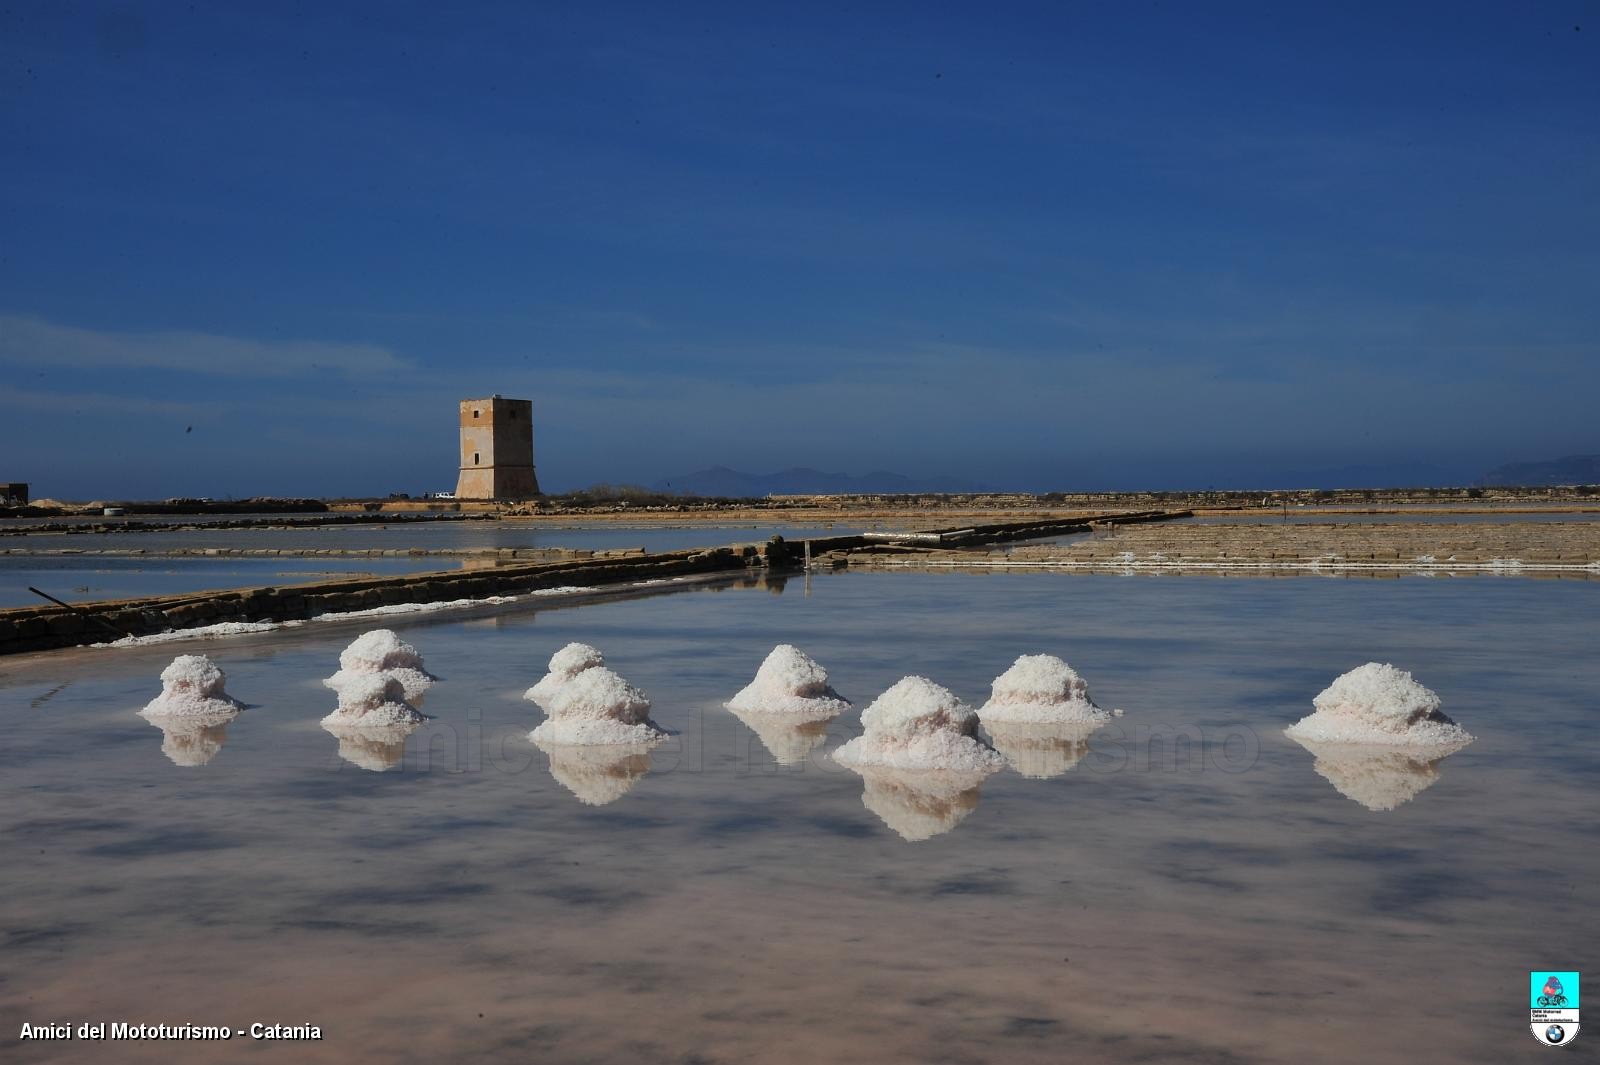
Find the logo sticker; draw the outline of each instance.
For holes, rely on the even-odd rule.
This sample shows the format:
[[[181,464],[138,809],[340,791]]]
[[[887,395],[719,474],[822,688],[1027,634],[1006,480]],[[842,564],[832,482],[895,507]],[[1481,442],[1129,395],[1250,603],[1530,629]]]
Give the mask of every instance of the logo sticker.
[[[1530,1029],[1540,1042],[1549,1046],[1561,1046],[1573,1041],[1579,1032],[1579,991],[1580,973],[1573,971],[1535,970],[1530,973]]]

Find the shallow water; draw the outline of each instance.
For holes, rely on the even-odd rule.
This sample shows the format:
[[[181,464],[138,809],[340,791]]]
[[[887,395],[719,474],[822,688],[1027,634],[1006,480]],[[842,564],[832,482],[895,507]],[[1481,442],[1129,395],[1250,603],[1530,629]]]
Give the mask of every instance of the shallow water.
[[[219,530],[65,535],[45,534],[0,538],[0,553],[8,549],[40,552],[118,550],[143,550],[139,557],[69,554],[0,555],[0,608],[38,605],[44,601],[27,590],[31,585],[68,602],[174,594],[257,585],[280,585],[356,576],[456,569],[462,564],[448,556],[405,558],[330,557],[216,558],[165,555],[161,552],[221,549],[315,550],[424,549],[430,550],[519,549],[564,547],[595,550],[642,547],[654,552],[764,540],[777,533],[793,540],[841,535],[857,530],[830,526],[759,525],[716,526],[660,525],[555,526],[473,521],[380,526],[331,526],[300,529]]]
[[[1520,997],[1529,968],[1580,968],[1597,929],[1597,809],[1595,587],[1564,583],[1131,580],[1107,576],[891,573],[791,579],[781,589],[707,588],[572,609],[508,607],[395,621],[440,677],[395,769],[359,769],[317,723],[334,699],[318,682],[362,625],[326,624],[225,641],[0,660],[6,860],[0,875],[0,1044],[7,1061],[214,1061],[240,1050],[196,1043],[16,1044],[23,1020],[319,1024],[324,1040],[278,1049],[299,1061],[988,1061],[1411,1062],[1424,1026],[1427,1060],[1502,1062],[1529,1053]],[[720,707],[781,640],[815,655],[857,709],[906,672],[923,672],[976,704],[1016,654],[1050,650],[1074,664],[1100,704],[1127,710],[1082,757],[1027,762],[1042,779],[1005,771],[943,809],[894,791],[863,805],[863,781],[822,756],[856,731],[853,713],[833,721],[805,761],[781,768],[755,733]],[[1374,657],[1412,670],[1478,738],[1407,803],[1377,812],[1343,796],[1281,732],[1336,674]],[[654,720],[677,734],[640,765],[556,767],[568,784],[608,805],[585,805],[525,737],[541,715],[519,695],[565,641],[588,641],[655,699]],[[179,747],[194,767],[164,755],[162,732],[136,716],[174,653],[210,653],[248,709],[217,735]],[[944,829],[913,843],[874,813],[902,824]],[[1201,743],[1177,758],[1179,733]]]

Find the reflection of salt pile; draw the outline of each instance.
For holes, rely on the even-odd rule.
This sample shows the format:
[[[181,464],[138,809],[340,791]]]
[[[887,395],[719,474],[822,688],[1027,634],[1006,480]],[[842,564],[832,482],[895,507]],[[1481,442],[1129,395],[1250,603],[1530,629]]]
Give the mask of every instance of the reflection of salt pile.
[[[322,727],[338,739],[338,756],[363,769],[380,772],[396,767],[403,761],[406,740],[419,726],[422,715],[416,714],[416,720],[384,720],[382,716],[370,723],[362,716],[352,717],[337,712],[322,720]],[[384,692],[384,699],[399,693],[397,688]],[[398,681],[386,681],[385,685],[398,685]]]
[[[751,683],[735,695],[727,705],[731,710],[767,713],[787,713],[834,716],[849,708],[849,702],[841,698],[828,684],[827,672],[817,663],[793,645],[779,644],[764,660]]]
[[[929,769],[909,770],[864,765],[858,769],[864,784],[862,803],[894,831],[908,841],[921,841],[950,831],[976,808],[980,797],[979,787],[985,773]]]
[[[229,720],[242,706],[224,691],[225,675],[209,658],[199,655],[180,655],[161,672],[162,692],[141,711],[142,716],[153,719],[167,717],[200,717],[226,715],[222,720]]]
[[[976,739],[978,716],[950,691],[922,677],[909,676],[893,685],[861,713],[864,734],[835,750],[833,757],[846,766],[878,766],[903,769],[944,769],[986,773],[1004,767],[1004,758]]]
[[[554,654],[549,661],[547,674],[523,695],[542,708],[547,709],[556,692],[580,672],[604,665],[604,658],[600,651],[589,645],[573,642],[563,647]]]
[[[551,775],[585,804],[598,806],[614,802],[629,792],[650,769],[650,753],[655,743],[629,743],[598,746],[577,746],[536,741],[549,758]]]
[[[1085,681],[1062,659],[1049,655],[1021,655],[1010,667],[993,681],[991,697],[977,713],[986,726],[993,722],[1026,723],[1071,722],[1099,725],[1110,719],[1112,715],[1096,706],[1090,699]]]
[[[1021,775],[1039,780],[1060,776],[1075,766],[1089,753],[1089,738],[1101,727],[1099,722],[1015,722],[993,719],[985,714],[981,719],[984,729],[993,745]]]
[[[419,699],[431,686],[435,678],[424,671],[423,661],[415,647],[402,641],[393,630],[379,629],[362,634],[340,653],[340,670],[324,681],[325,685],[337,691],[360,679],[379,676],[397,680],[402,686],[404,698],[413,701]]]
[[[1315,756],[1313,768],[1343,795],[1374,811],[1390,810],[1408,801],[1437,781],[1440,775],[1437,764],[1464,745],[1423,748],[1385,744],[1325,742],[1296,737],[1297,741]]]
[[[651,703],[643,692],[606,667],[596,666],[581,671],[561,685],[551,698],[546,721],[533,730],[531,737],[542,746],[548,744],[567,745],[649,743],[662,735],[647,718]]]
[[[739,720],[753,731],[779,765],[792,765],[804,762],[811,752],[823,744],[827,740],[828,723],[837,715],[837,711],[789,712],[771,712],[737,709],[730,704],[730,710]]]
[[[332,732],[341,727],[356,727],[362,729],[379,729],[395,726],[414,725],[427,719],[405,701],[403,681],[380,673],[351,677],[338,690],[338,708],[322,720],[322,724]]]
[[[165,714],[150,716],[151,723],[163,730],[162,752],[175,764],[181,766],[200,766],[209,763],[219,752],[226,740],[226,724],[238,715],[236,709],[221,712],[177,715]]]
[[[1286,734],[1298,741],[1383,744],[1426,747],[1432,752],[1450,753],[1470,743],[1473,737],[1441,712],[1439,696],[1414,680],[1411,674],[1388,664],[1368,663],[1341,676],[1313,700],[1315,712],[1285,730]]]

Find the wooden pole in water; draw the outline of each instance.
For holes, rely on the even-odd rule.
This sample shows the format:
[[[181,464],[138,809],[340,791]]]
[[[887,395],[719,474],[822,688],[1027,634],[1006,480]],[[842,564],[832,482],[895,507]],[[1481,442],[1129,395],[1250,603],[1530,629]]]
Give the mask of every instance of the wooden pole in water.
[[[90,614],[68,603],[62,601],[32,586],[28,586],[29,591],[88,620],[95,622],[120,637],[135,635],[118,627],[98,615]]]

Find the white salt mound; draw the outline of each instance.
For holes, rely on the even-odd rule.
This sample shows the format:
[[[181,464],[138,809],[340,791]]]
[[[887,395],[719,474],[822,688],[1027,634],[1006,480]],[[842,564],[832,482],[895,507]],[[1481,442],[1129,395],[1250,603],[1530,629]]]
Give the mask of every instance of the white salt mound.
[[[586,644],[574,642],[568,644],[556,652],[549,661],[547,674],[525,692],[524,697],[534,702],[542,708],[547,708],[557,691],[569,681],[583,671],[604,665],[603,655],[598,649]]]
[[[1413,679],[1412,675],[1389,664],[1369,663],[1343,674],[1313,700],[1315,712],[1285,730],[1286,734],[1298,741],[1337,743],[1375,743],[1459,749],[1474,738],[1440,711],[1439,696]]]
[[[336,726],[355,724],[367,728],[421,723],[427,718],[406,702],[404,686],[400,679],[381,674],[351,676],[338,690],[338,708],[322,720],[322,724],[332,732]]]
[[[1022,655],[1010,667],[993,681],[991,697],[977,713],[983,721],[1023,723],[1072,722],[1099,723],[1109,720],[1112,715],[1094,704],[1089,696],[1086,683],[1064,660],[1051,655]]]
[[[846,766],[874,766],[905,769],[943,769],[985,773],[1004,767],[1004,760],[998,753],[976,740],[978,717],[950,691],[920,676],[908,676],[892,686],[861,713],[864,734],[838,748],[832,756]]]
[[[980,799],[979,785],[986,774],[943,770],[908,770],[868,766],[858,769],[864,779],[863,804],[899,835],[908,841],[917,842],[951,831],[975,809]]]
[[[606,667],[596,666],[581,671],[561,686],[552,697],[547,709],[548,719],[531,732],[531,738],[538,744],[597,745],[649,742],[662,734],[648,719],[650,702],[643,692]]]
[[[650,751],[659,741],[659,737],[651,742],[595,746],[578,746],[556,743],[537,742],[539,747],[547,754],[552,777],[586,805],[606,805],[623,797],[650,771]]]
[[[180,655],[161,672],[162,692],[140,712],[144,717],[189,716],[204,717],[222,715],[229,719],[243,707],[224,691],[225,673],[208,658],[201,655]]]
[[[752,683],[736,694],[726,705],[732,710],[768,713],[826,714],[835,715],[849,708],[850,704],[829,686],[827,674],[823,667],[799,649],[789,644],[780,644],[772,650],[759,668]]]
[[[325,685],[337,691],[357,679],[376,675],[385,676],[401,682],[406,700],[419,699],[432,685],[435,679],[425,671],[422,658],[415,647],[405,642],[392,630],[380,629],[367,632],[356,638],[340,655],[340,671],[323,681]]]

